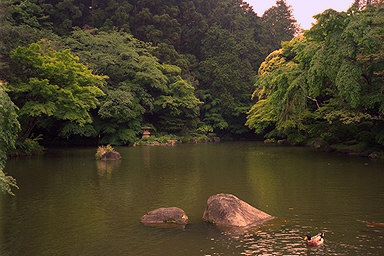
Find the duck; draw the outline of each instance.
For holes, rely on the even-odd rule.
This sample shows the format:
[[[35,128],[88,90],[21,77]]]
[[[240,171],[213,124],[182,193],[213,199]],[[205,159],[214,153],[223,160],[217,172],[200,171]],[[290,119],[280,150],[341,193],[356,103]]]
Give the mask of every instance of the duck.
[[[323,244],[324,242],[324,233],[320,233],[312,237],[309,234],[304,237],[304,240],[306,240],[306,244],[309,246],[319,246]]]
[[[384,227],[384,223],[373,222],[369,222],[367,221],[365,222],[366,226],[371,227]]]

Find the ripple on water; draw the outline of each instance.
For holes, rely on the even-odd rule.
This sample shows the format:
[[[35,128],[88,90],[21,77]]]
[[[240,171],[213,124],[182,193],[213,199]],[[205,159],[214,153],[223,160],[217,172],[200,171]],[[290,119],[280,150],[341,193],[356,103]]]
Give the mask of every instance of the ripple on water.
[[[235,230],[226,230],[221,233],[221,236],[211,240],[217,245],[213,251],[219,247],[219,244],[228,248],[232,248],[232,253],[236,248],[238,254],[245,255],[322,255],[337,255],[339,256],[346,255],[350,256],[355,255],[378,255],[370,252],[376,252],[383,247],[382,241],[382,233],[379,232],[379,244],[372,244],[372,238],[371,233],[376,231],[370,231],[369,234],[360,234],[356,237],[358,244],[343,241],[343,238],[335,239],[338,235],[331,231],[326,229],[322,230],[329,238],[324,245],[317,247],[308,247],[304,242],[303,237],[307,230],[316,230],[316,228],[309,226],[301,226],[296,223],[282,223],[280,219],[277,221],[272,221],[264,225],[239,232]],[[220,255],[220,253],[216,254],[212,253],[212,255]]]

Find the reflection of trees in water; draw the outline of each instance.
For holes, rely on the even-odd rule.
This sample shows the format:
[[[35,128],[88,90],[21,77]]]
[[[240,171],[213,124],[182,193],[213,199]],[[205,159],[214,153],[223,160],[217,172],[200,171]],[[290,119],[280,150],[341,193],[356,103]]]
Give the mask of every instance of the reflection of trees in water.
[[[150,146],[142,146],[141,149],[142,153],[143,152],[141,156],[142,162],[143,160],[143,165],[145,169],[150,169],[151,167],[151,162],[150,151],[149,153],[150,149]]]
[[[114,170],[118,169],[120,167],[121,161],[121,160],[108,161],[104,161],[100,160],[101,161],[96,161],[96,163],[99,177],[100,176],[105,176],[105,175],[109,178]]]

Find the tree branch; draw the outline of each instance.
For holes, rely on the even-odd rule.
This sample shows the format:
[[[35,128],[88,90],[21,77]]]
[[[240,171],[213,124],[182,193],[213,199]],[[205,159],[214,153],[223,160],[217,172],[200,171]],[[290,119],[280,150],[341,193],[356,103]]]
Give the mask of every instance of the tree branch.
[[[309,97],[311,96],[306,96],[307,98],[315,102],[318,109],[320,109],[320,106],[317,100],[317,99]]]

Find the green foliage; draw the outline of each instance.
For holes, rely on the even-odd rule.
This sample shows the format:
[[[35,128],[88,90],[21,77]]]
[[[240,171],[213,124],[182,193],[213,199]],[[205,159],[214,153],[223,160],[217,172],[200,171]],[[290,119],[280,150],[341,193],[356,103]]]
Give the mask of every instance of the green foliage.
[[[293,18],[285,1],[277,1],[277,12],[269,11],[262,20],[256,15],[249,4],[235,0],[209,1],[194,0],[188,1],[173,1],[167,0],[153,1],[115,0],[104,1],[64,0],[3,0],[4,11],[0,11],[0,21],[5,20],[5,25],[0,27],[0,37],[6,35],[0,44],[0,72],[10,83],[21,88],[31,86],[37,90],[43,87],[52,92],[63,81],[53,80],[31,64],[27,69],[21,64],[8,59],[9,50],[35,42],[42,38],[54,38],[53,33],[62,37],[57,41],[64,42],[87,65],[99,75],[109,75],[106,87],[102,88],[105,95],[100,98],[100,108],[91,114],[96,124],[91,125],[88,116],[67,111],[67,116],[57,116],[57,106],[43,97],[36,102],[32,101],[24,106],[21,98],[16,99],[13,91],[11,97],[21,109],[20,115],[24,137],[33,130],[45,131],[53,136],[52,130],[58,128],[59,134],[68,138],[72,134],[84,136],[99,136],[103,142],[122,144],[132,142],[140,133],[140,123],[151,123],[161,131],[180,133],[193,131],[201,122],[220,134],[246,134],[249,128],[244,127],[247,109],[252,105],[250,95],[258,67],[269,51],[276,48],[282,39],[280,30],[276,28],[277,38],[268,35],[271,30],[270,21],[277,20],[292,33]],[[26,97],[33,96],[30,91],[19,91]],[[58,44],[51,49],[61,52],[62,46]],[[52,65],[57,67],[58,75],[70,75],[60,73],[60,65]],[[2,63],[10,69],[1,68]]]
[[[191,128],[195,128],[196,123],[199,113],[199,106],[202,102],[199,101],[194,94],[194,89],[191,85],[181,78],[179,74],[170,78],[175,82],[168,84],[168,89],[165,94],[159,96],[154,103],[156,107],[155,110],[160,119],[159,124],[163,127],[167,127],[167,131],[177,132],[186,129]]]
[[[203,121],[207,124],[211,125],[214,129],[221,130],[226,129],[236,133],[236,126],[243,127],[245,120],[245,113],[251,104],[249,94],[245,93],[250,91],[252,82],[255,74],[250,61],[242,57],[243,51],[242,42],[237,42],[236,35],[229,32],[229,31],[218,26],[210,28],[204,40],[202,49],[204,60],[200,62],[200,82],[199,93],[205,104],[202,107]]]
[[[371,144],[383,144],[377,134],[381,133],[377,127],[382,127],[384,110],[384,96],[382,88],[383,78],[383,67],[384,9],[381,5],[357,11],[353,8],[346,13],[329,10],[317,16],[317,24],[303,36],[283,44],[281,49],[270,54],[261,65],[259,69],[259,75],[253,97],[257,100],[248,113],[247,125],[258,133],[265,132],[272,129],[282,132],[287,139],[295,144],[302,143],[309,138],[321,137],[331,143],[337,143],[343,140],[353,139]],[[362,123],[370,124],[362,127]]]
[[[158,87],[162,87],[167,78],[161,72],[156,64],[156,59],[150,54],[149,50],[151,49],[149,45],[134,38],[129,34],[121,32],[104,32],[94,33],[90,31],[82,31],[78,30],[73,32],[72,36],[66,40],[67,45],[72,48],[78,56],[98,73],[108,75],[107,85],[103,90],[105,94],[100,100],[100,106],[95,126],[96,133],[100,134],[102,138],[100,143],[110,143],[116,145],[129,143],[135,141],[137,136],[141,132],[140,125],[143,120],[143,114],[154,109],[154,99],[149,91],[154,90]]]
[[[37,20],[36,19],[40,20],[40,18],[37,14],[33,13],[34,8],[29,9],[29,5],[32,1],[12,1],[4,0],[0,2],[0,75],[1,79],[8,80],[9,77],[13,75],[11,69],[12,66],[10,62],[10,51],[20,46],[24,46],[37,41],[44,37],[51,39],[57,38],[57,36],[52,33],[52,31],[48,30],[49,26],[41,25],[32,26],[29,22],[20,20],[20,22],[15,22],[20,16],[14,13],[14,9],[20,8],[10,5],[13,3],[16,5],[21,5],[28,8],[25,9],[26,12],[32,12],[31,16],[27,19]],[[36,2],[32,4],[36,5]]]
[[[44,7],[48,6],[40,5],[37,0],[22,0],[24,1],[16,0],[12,0],[7,2],[11,3],[10,14],[10,21],[14,26],[22,25],[26,25],[32,28],[36,28],[40,29],[45,28],[51,28],[52,26],[51,22],[49,22],[49,16],[45,12]]]
[[[13,177],[4,175],[4,171],[6,159],[6,153],[10,150],[15,149],[15,140],[20,129],[20,125],[17,119],[17,107],[13,103],[6,92],[4,87],[3,82],[0,81],[0,191],[4,191],[8,193],[13,195],[11,188],[16,187],[17,189],[16,181]]]
[[[213,133],[213,131],[214,131],[212,126],[204,124],[203,122],[198,128],[197,130],[199,133],[207,135],[208,134]]]
[[[15,150],[11,150],[10,149],[9,154],[13,156],[22,156],[39,155],[43,154],[44,150],[44,147],[39,144],[39,142],[42,138],[42,136],[37,136],[37,137],[25,139],[22,143],[21,141],[16,141]]]
[[[0,80],[0,121],[1,125],[0,126],[0,152],[2,155],[6,153],[6,151],[15,147],[15,140],[20,129],[20,125],[18,121],[18,116],[16,112],[18,109],[11,100],[5,90],[3,83]],[[0,165],[1,171],[4,167],[4,162],[0,161]]]
[[[13,67],[17,77],[11,78],[9,88],[12,97],[20,109],[19,113],[22,121],[22,133],[20,136],[21,141],[25,140],[31,133],[37,124],[44,118],[52,117],[58,120],[66,121],[66,125],[77,125],[81,128],[92,122],[89,110],[95,108],[99,102],[97,97],[102,96],[103,92],[98,88],[103,85],[105,77],[92,74],[92,71],[84,65],[80,63],[78,58],[71,54],[69,49],[57,51],[53,49],[49,41],[42,40],[37,43],[33,43],[26,47],[19,47],[12,51],[11,56],[14,60]]]
[[[272,50],[276,49],[280,47],[281,41],[288,41],[292,39],[294,35],[296,35],[299,29],[296,21],[292,14],[291,6],[288,5],[285,0],[276,0],[276,6],[273,6],[264,12],[261,19],[266,29],[264,33],[268,40],[269,44],[269,49]]]
[[[95,32],[77,30],[66,42],[84,62],[86,62],[98,72],[109,76],[108,84],[104,90],[105,96],[100,99],[101,103],[98,113],[100,118],[97,129],[102,136],[102,143],[124,144],[134,142],[141,131],[142,123],[153,123],[159,130],[176,132],[186,129],[192,129],[198,117],[200,101],[194,95],[194,88],[185,80],[181,76],[181,68],[168,64],[161,64],[152,54],[153,47],[149,44],[143,42],[136,39],[126,32]]]

